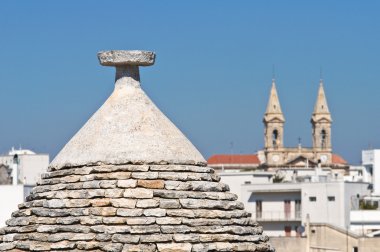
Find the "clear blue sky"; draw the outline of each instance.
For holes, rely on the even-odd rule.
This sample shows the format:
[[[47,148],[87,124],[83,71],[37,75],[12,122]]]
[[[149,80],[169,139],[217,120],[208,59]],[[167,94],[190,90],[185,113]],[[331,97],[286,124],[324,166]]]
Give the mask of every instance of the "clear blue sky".
[[[141,70],[142,84],[148,94],[168,117],[190,138],[206,158],[215,153],[230,153],[233,141],[233,153],[252,153],[263,147],[263,129],[262,118],[266,105],[272,78],[272,65],[275,65],[278,91],[286,120],[284,145],[295,146],[299,136],[306,147],[311,145],[311,130],[310,119],[317,93],[320,70],[322,66],[326,92],[333,119],[333,149],[353,163],[360,163],[360,151],[369,146],[380,148],[380,87],[379,83],[380,63],[380,1],[112,1],[0,1],[0,104],[1,112],[0,135],[0,152],[6,152],[11,146],[29,148],[39,152],[47,152],[54,156],[106,99],[113,89],[114,69],[99,66],[96,56],[97,51],[111,49],[137,49],[152,50],[157,53],[156,65]]]

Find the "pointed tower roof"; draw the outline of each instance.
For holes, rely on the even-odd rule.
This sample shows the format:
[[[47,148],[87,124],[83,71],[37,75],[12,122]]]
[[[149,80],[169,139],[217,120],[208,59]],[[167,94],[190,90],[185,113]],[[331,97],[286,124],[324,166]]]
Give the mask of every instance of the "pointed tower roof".
[[[139,51],[108,51],[97,54],[101,65],[116,67],[115,89],[111,95],[101,107],[66,145],[50,164],[51,168],[58,169],[66,167],[101,164],[116,164],[139,163],[157,164],[161,163],[178,164],[197,164],[206,162],[200,153],[173,123],[158,109],[141,88],[138,66],[146,66],[154,64],[155,56],[153,52]]]
[[[285,122],[285,119],[283,114],[281,108],[277,92],[276,88],[275,79],[272,80],[272,85],[271,89],[268,103],[266,111],[264,117],[264,121],[268,122],[274,119],[277,119],[283,122]]]
[[[316,122],[322,119],[325,119],[331,122],[332,121],[330,112],[328,106],[326,97],[323,84],[323,80],[321,78],[320,82],[317,99],[314,107],[314,111],[312,117],[312,121]]]

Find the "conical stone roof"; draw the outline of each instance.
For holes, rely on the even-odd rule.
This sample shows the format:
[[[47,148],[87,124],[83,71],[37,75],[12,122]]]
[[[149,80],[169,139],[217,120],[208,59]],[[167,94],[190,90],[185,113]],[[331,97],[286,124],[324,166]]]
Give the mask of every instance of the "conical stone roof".
[[[262,234],[262,229],[250,216],[235,194],[230,193],[228,185],[219,182],[220,178],[211,168],[207,167],[203,157],[178,129],[164,116],[145,94],[140,87],[138,65],[150,65],[154,63],[154,54],[150,52],[136,51],[111,51],[99,53],[100,64],[117,66],[115,92],[75,136],[69,142],[57,156],[32,192],[7,222],[7,227],[0,229],[0,251],[108,251],[112,252],[127,251],[158,251],[162,252],[183,251],[275,251],[268,243],[268,237]]]

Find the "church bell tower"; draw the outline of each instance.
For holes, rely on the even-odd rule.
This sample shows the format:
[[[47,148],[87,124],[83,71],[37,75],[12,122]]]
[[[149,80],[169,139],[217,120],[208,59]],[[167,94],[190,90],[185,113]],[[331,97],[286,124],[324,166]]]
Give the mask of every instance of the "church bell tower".
[[[323,164],[324,163],[328,162],[331,157],[332,146],[331,143],[331,129],[332,119],[329,110],[325,94],[322,79],[320,82],[317,99],[315,105],[311,120],[312,127],[313,149],[316,152],[320,153],[320,158]]]
[[[263,120],[265,127],[264,137],[265,143],[265,148],[267,151],[280,149],[283,148],[284,123],[285,121],[284,116],[282,112],[278,96],[274,79],[273,79],[271,88],[270,95],[267,107]]]

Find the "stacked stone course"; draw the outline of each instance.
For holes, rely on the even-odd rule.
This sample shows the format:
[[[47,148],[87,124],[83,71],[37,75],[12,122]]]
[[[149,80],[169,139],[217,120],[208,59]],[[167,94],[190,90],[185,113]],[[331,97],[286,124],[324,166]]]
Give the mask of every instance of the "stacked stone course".
[[[86,149],[77,149],[78,139],[84,139],[82,135],[93,135],[97,141],[107,141],[101,137],[113,137],[93,134],[87,130],[94,128],[99,131],[100,126],[96,119],[94,125],[86,126],[76,135],[56,158],[26,200],[7,222],[7,227],[0,229],[0,251],[107,251],[111,252],[132,251],[152,252],[245,251],[267,252],[274,251],[263,232],[262,227],[252,220],[235,194],[230,193],[228,185],[221,183],[220,178],[212,169],[208,167],[196,149],[187,143],[183,135],[171,129],[172,134],[157,133],[163,140],[158,144],[151,145],[152,133],[137,130],[131,133],[131,140],[138,139],[143,147],[159,146],[155,153],[161,153],[167,142],[174,140],[183,144],[173,148],[174,154],[169,151],[164,153],[168,160],[150,161],[155,157],[153,152],[149,162],[133,161],[147,154],[138,153],[134,156],[125,150],[126,156],[98,159],[104,156],[111,157],[112,151],[107,146],[99,152],[95,148],[89,155]],[[151,64],[153,55],[138,51],[126,52],[114,54],[106,52],[107,65],[114,61],[118,64],[133,63]],[[123,88],[127,88],[130,96],[141,90],[135,72],[132,78],[118,84]],[[163,120],[154,107],[143,115],[143,119],[158,116],[156,120]],[[116,122],[116,134],[125,129],[120,126],[120,122]],[[141,98],[137,100],[137,108],[141,99],[144,105],[148,103]],[[192,153],[186,156],[182,150],[188,150]],[[123,98],[118,92],[125,92],[116,90],[116,97]],[[185,159],[173,162],[179,156]],[[123,165],[123,160],[131,160]],[[133,125],[132,129],[142,127]],[[162,129],[156,127],[155,132]],[[121,148],[126,143],[120,143]],[[128,104],[127,110],[132,107]]]
[[[58,170],[45,173],[25,203],[19,204],[19,210],[12,214],[13,218],[7,221],[7,227],[0,230],[0,250],[12,249],[34,251],[71,250],[130,251],[269,251],[268,236],[262,235],[262,228],[250,218],[250,214],[244,210],[244,205],[237,201],[237,195],[228,192],[229,186],[219,182],[220,178],[211,168],[198,166],[180,165],[107,165]]]

